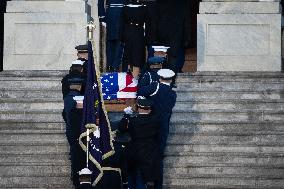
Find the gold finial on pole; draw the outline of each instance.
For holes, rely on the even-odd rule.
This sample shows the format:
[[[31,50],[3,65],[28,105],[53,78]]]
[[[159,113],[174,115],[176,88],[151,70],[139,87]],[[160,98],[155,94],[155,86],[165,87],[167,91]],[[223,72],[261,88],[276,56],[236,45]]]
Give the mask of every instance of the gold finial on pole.
[[[87,24],[86,29],[87,27],[88,36],[88,40],[93,40],[93,37],[94,31],[96,27],[94,23],[92,22],[94,21],[91,21]]]

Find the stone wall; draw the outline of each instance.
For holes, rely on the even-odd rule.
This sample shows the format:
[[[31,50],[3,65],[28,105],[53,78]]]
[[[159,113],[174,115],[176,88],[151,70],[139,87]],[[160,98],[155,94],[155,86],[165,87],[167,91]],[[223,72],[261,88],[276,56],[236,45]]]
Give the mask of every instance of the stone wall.
[[[207,0],[200,3],[200,13],[198,16],[198,71],[281,71],[281,19],[279,2],[263,2],[265,1],[248,2],[244,0],[229,0],[217,2],[212,0]]]
[[[76,45],[86,43],[86,31],[85,26],[90,19],[90,6],[84,1],[12,1],[7,3],[7,12],[5,16],[4,47],[4,70],[65,70],[69,68],[71,61],[76,58],[76,52],[74,48]]]

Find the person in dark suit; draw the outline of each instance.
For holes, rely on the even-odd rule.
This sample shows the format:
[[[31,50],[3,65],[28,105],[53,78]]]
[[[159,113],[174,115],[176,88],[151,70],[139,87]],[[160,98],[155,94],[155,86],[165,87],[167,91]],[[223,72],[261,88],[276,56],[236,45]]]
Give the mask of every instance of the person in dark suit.
[[[120,38],[121,34],[120,35],[121,29],[120,31],[122,19],[121,18],[121,13],[123,9],[125,2],[125,0],[107,0],[106,19],[105,17],[107,30],[106,37],[106,45],[107,65],[107,71],[118,71],[120,65],[122,61],[123,50],[123,46],[121,40],[120,42]],[[128,70],[123,70],[126,71]]]
[[[191,10],[186,9],[186,3],[190,1],[184,0],[175,1],[169,0],[157,0],[158,30],[157,28],[158,36],[158,43],[171,47],[168,49],[168,61],[165,67],[172,70],[176,73],[180,72],[184,64],[185,48],[184,50],[185,28],[184,30],[185,20],[185,13],[191,13]],[[175,78],[174,76],[172,85],[175,86]],[[192,30],[185,30],[190,31]]]
[[[175,74],[172,70],[166,69],[162,69],[157,72],[160,77],[160,83],[156,82],[154,82],[147,86],[142,87],[138,89],[138,95],[144,96],[149,99],[153,101],[154,103],[153,107],[155,112],[159,115],[160,120],[159,137],[159,148],[161,157],[163,158],[167,140],[169,132],[169,124],[172,112],[172,110],[175,105],[177,96],[175,91],[173,91],[170,85],[172,80],[172,78]],[[159,180],[156,184],[156,188],[162,188],[163,170],[163,161],[161,161],[160,167],[160,171]]]
[[[153,105],[152,101],[145,99],[137,99],[138,114],[130,117],[129,120],[128,128],[131,138],[128,148],[128,167],[130,178],[129,188],[134,189],[138,189],[142,188],[151,189],[154,187],[154,182],[158,180],[159,174],[159,164],[160,160],[159,145],[158,137],[159,125],[159,119],[158,115],[152,112],[151,107]]]
[[[128,4],[124,6],[122,14],[121,39],[125,46],[124,51],[124,61],[129,67],[133,67],[133,74],[134,78],[138,79],[138,76],[140,72],[140,69],[144,66],[145,62],[145,46],[144,25],[147,20],[147,10],[145,6],[137,0],[129,0]]]

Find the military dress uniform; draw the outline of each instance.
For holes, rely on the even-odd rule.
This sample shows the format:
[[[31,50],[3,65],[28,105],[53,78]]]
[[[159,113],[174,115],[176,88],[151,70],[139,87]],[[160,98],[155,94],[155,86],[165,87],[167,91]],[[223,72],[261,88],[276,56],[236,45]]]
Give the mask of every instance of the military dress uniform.
[[[122,14],[122,42],[124,42],[124,60],[127,65],[129,65],[137,67],[142,68],[145,62],[145,42],[144,29],[143,27],[146,22],[147,16],[147,12],[146,8],[143,4],[137,3],[134,3],[124,6]]]
[[[176,98],[177,97],[176,92],[172,90],[172,88],[169,83],[164,82],[158,83],[159,82],[154,82],[150,84],[150,85],[142,87],[138,89],[138,95],[144,96],[153,101],[154,103],[153,107],[155,112],[159,115],[160,119],[159,138],[159,147],[161,158],[163,158],[167,140],[169,132],[169,124],[172,112],[173,107],[175,106]],[[168,80],[172,78],[175,74],[174,72],[168,69],[162,69],[157,72],[160,77]],[[161,161],[160,164],[160,173],[158,182],[156,183],[157,187],[155,188],[160,189],[162,188],[163,176],[163,161]]]
[[[159,115],[152,113],[146,114],[139,113],[130,117],[129,120],[128,128],[131,138],[128,148],[128,168],[130,177],[130,181],[129,185],[131,189],[133,188],[137,189],[144,188],[149,183],[153,183],[158,179],[159,175],[159,164],[160,160],[159,145],[158,137],[159,127]],[[139,108],[149,108],[153,105],[149,100],[145,99],[138,99],[137,104]]]
[[[153,82],[159,82],[159,80],[160,76],[157,73],[158,70],[156,69],[151,69],[150,66],[153,65],[157,65],[162,64],[164,63],[166,59],[163,57],[158,57],[154,56],[154,57],[149,58],[147,62],[147,67],[145,71],[141,72],[141,76],[138,81],[138,88],[149,85]]]
[[[78,172],[82,169],[84,168],[85,164],[86,155],[85,153],[79,144],[80,130],[83,114],[83,110],[81,109],[74,108],[71,110],[70,117],[70,124],[71,128],[69,130],[68,135],[70,146],[71,163],[72,179],[74,186],[77,187],[79,186],[79,177]]]
[[[107,65],[109,71],[116,70],[118,70],[120,64],[121,64],[123,52],[123,46],[121,40],[120,42],[121,22],[122,22],[121,15],[125,2],[125,0],[107,0],[106,3],[107,3],[106,16],[106,24],[107,28],[106,39],[106,45]]]

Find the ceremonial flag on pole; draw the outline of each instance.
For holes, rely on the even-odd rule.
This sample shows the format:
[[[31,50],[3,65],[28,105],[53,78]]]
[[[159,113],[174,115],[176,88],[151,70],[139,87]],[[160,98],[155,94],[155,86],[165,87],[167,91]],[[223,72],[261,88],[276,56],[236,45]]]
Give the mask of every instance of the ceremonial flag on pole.
[[[88,167],[92,172],[92,178],[93,186],[96,185],[103,175],[103,172],[101,166],[102,160],[114,154],[112,139],[110,134],[111,130],[107,114],[105,110],[104,103],[102,95],[100,77],[97,63],[96,61],[94,65],[94,57],[92,47],[92,43],[88,40],[88,55],[87,72],[87,76],[85,92],[83,106],[83,118],[81,128],[81,134],[79,140],[80,145],[84,151],[87,151],[87,131],[86,126],[94,126],[89,132],[90,140],[89,145],[89,160]]]
[[[101,79],[103,96],[104,100],[123,99],[136,98],[137,88],[137,80],[130,74],[113,72],[115,73],[108,73],[102,74]]]

